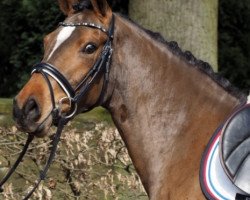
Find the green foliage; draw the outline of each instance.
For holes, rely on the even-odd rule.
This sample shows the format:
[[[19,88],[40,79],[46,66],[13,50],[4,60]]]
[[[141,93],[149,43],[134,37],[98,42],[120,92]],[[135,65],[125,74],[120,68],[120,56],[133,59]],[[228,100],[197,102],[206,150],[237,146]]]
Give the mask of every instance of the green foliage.
[[[0,6],[0,27],[1,25],[0,34],[1,41],[0,44],[0,78],[1,82],[0,87],[0,96],[5,97],[13,95],[27,81],[32,65],[40,61],[42,57],[43,48],[42,44],[43,36],[54,28],[63,16],[60,14],[56,1],[46,0],[41,1],[27,0],[2,0]]]
[[[250,86],[250,0],[244,0],[240,1],[232,0],[220,0],[219,26],[219,60],[220,70],[223,75],[228,78],[234,84],[240,88],[244,90],[249,90]]]
[[[31,67],[42,59],[43,51],[43,36],[54,30],[58,23],[64,19],[64,17],[60,11],[56,0],[1,0],[0,9],[0,27],[1,25],[0,34],[0,88],[0,97],[11,97],[17,93],[30,76]],[[113,9],[127,15],[127,10],[128,0],[110,0],[109,2]]]
[[[31,67],[42,59],[43,51],[43,44],[42,42],[44,35],[50,32],[57,26],[58,22],[63,20],[63,16],[59,10],[56,0],[1,0],[0,9],[0,59],[0,97],[9,97],[14,96],[17,92],[28,79],[30,75]],[[243,89],[250,89],[250,34],[250,0],[244,0],[240,1],[232,0],[220,0],[219,27],[219,60],[220,70],[222,74],[231,80],[234,84]],[[114,10],[127,15],[128,9],[128,0],[108,0]]]

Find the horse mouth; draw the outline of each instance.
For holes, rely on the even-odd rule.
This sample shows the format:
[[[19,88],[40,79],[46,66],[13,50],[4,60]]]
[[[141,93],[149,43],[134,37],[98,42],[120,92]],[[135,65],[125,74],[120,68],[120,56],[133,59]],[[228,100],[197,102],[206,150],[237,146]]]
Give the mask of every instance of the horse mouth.
[[[19,131],[25,132],[29,134],[33,135],[39,138],[45,137],[47,135],[52,124],[52,117],[53,116],[49,115],[41,122],[38,122],[32,125],[30,123],[28,126],[26,122],[22,123],[16,122],[16,126]]]
[[[36,136],[37,137],[43,137],[47,135],[52,124],[52,116],[50,115],[47,117],[39,124],[38,125],[35,131],[34,131],[28,134],[32,134]]]

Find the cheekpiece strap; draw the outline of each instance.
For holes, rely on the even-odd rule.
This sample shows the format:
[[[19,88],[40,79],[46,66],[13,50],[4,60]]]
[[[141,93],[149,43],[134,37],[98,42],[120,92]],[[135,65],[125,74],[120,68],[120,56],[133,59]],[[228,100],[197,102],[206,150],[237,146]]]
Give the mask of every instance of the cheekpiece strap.
[[[109,70],[110,66],[110,62],[112,54],[112,42],[114,35],[114,22],[115,20],[113,15],[108,30],[107,30],[101,26],[93,23],[83,22],[85,23],[70,23],[62,22],[58,24],[61,26],[85,26],[96,29],[100,30],[108,35],[108,39],[104,46],[101,54],[95,63],[88,72],[78,85],[74,89],[64,75],[57,70],[56,67],[49,63],[45,63],[43,62],[38,64],[34,66],[32,73],[42,73],[47,80],[47,75],[53,78],[60,86],[67,95],[74,108],[72,108],[73,112],[68,116],[73,117],[76,113],[76,109],[77,105],[84,97],[89,90],[95,80],[102,71],[104,76],[104,77],[102,90],[99,97],[97,102],[92,106],[88,108],[84,108],[80,110],[77,110],[77,112],[84,112],[88,111],[101,104],[103,99],[104,93],[106,89],[108,81]],[[54,109],[55,110],[55,104],[53,91],[50,86],[50,91]],[[51,85],[48,80],[48,85]]]

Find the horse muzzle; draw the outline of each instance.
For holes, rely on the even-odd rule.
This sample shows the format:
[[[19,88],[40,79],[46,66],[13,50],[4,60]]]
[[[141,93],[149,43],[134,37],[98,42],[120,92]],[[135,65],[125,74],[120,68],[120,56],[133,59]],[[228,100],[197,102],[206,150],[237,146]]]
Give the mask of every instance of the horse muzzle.
[[[21,131],[27,132],[28,133],[33,134],[39,137],[40,136],[44,135],[44,131],[46,123],[49,120],[47,119],[40,123],[39,120],[41,117],[41,111],[39,105],[36,100],[31,98],[26,101],[22,108],[20,108],[17,102],[16,97],[13,101],[13,118],[16,124],[16,127]]]

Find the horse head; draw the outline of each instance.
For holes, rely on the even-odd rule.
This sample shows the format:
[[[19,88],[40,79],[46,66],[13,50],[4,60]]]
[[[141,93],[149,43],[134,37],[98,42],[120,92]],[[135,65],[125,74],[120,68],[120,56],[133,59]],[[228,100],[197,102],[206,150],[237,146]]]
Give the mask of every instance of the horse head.
[[[71,117],[76,113],[87,110],[97,103],[104,87],[105,79],[104,73],[98,73],[104,70],[106,64],[110,58],[112,49],[110,48],[112,36],[110,25],[112,17],[112,12],[106,0],[84,0],[80,1],[72,0],[58,0],[61,11],[68,17],[59,25],[57,29],[45,36],[44,41],[44,56],[41,63],[35,65],[30,79],[14,99],[13,114],[17,127],[21,130],[35,135],[39,137],[46,135],[53,122],[54,115],[62,115]]]
[[[143,185],[150,199],[200,199],[203,195],[199,185],[199,175],[200,159],[211,133],[216,129],[235,108],[245,102],[245,95],[233,89],[227,81],[218,77],[206,63],[195,58],[192,54],[183,52],[178,46],[176,42],[168,42],[162,39],[159,35],[143,29],[128,19],[113,13],[105,0],[59,0],[59,4],[62,11],[67,17],[56,30],[46,36],[44,40],[45,53],[42,62],[34,66],[31,78],[14,100],[13,114],[18,128],[33,136],[45,136],[52,124],[58,125],[58,131],[63,119],[70,119],[78,113],[87,111],[97,105],[102,105],[108,109],[117,128],[122,137]],[[53,151],[49,157],[53,157],[60,134],[56,134]],[[112,59],[112,68],[108,69],[112,52],[112,45],[115,49]],[[115,17],[115,37],[112,44],[114,29],[114,15]],[[110,74],[109,83],[107,88],[108,73]],[[48,168],[46,166],[42,176]]]

